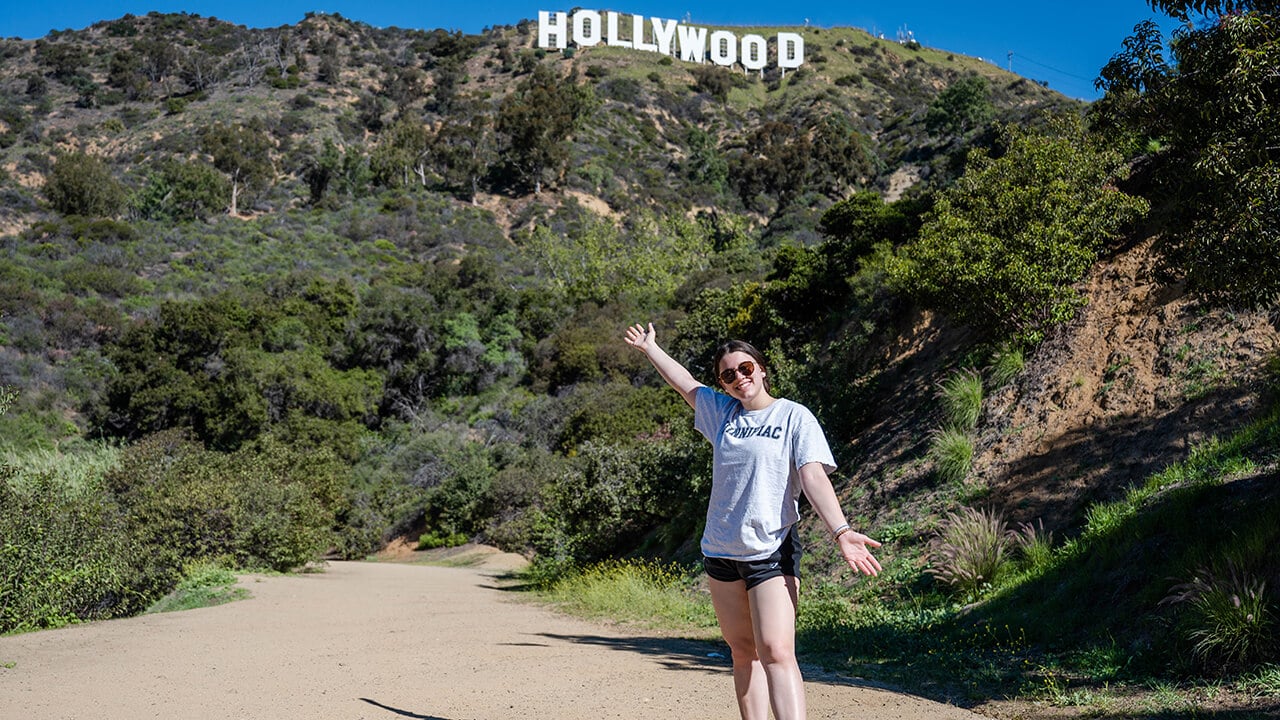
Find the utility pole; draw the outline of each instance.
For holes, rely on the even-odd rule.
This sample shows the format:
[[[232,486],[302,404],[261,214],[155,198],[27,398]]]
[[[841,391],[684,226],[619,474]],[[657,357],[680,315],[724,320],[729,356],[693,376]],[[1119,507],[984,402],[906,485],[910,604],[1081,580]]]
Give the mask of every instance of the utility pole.
[[[1014,53],[1013,51],[1008,51],[1008,68],[1009,72],[1012,72],[1012,60]]]

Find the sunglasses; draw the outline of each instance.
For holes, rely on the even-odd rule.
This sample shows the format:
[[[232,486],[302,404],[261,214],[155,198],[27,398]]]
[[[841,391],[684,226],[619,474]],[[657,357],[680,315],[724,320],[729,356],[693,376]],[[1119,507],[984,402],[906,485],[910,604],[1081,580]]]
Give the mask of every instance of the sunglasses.
[[[733,382],[739,373],[745,377],[751,376],[755,372],[756,366],[752,361],[744,361],[735,368],[727,368],[719,373],[718,377],[723,384],[727,385]]]

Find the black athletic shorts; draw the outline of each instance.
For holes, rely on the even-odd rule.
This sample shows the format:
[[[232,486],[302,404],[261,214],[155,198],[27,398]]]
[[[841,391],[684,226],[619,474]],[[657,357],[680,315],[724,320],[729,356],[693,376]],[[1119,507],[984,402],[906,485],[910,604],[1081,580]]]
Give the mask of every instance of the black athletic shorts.
[[[800,565],[803,549],[795,525],[792,525],[778,550],[768,557],[760,560],[742,561],[704,556],[703,563],[706,574],[713,579],[726,582],[744,580],[748,590],[771,578],[785,576],[800,577]]]

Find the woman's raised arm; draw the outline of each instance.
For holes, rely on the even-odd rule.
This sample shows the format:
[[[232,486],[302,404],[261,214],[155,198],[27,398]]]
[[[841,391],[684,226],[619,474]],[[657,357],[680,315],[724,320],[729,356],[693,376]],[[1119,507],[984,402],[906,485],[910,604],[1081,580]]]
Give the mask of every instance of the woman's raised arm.
[[[657,344],[655,330],[651,322],[647,325],[636,324],[627,328],[624,340],[630,345],[643,353],[667,383],[678,392],[690,407],[695,407],[697,389],[703,386],[688,370],[673,359]]]

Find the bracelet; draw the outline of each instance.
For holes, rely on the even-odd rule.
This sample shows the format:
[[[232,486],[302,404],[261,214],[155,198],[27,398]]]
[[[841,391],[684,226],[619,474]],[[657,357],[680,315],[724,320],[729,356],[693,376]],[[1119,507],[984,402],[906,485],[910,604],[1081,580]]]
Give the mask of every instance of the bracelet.
[[[837,539],[843,534],[852,530],[849,524],[846,523],[837,528],[833,533],[833,539]]]

